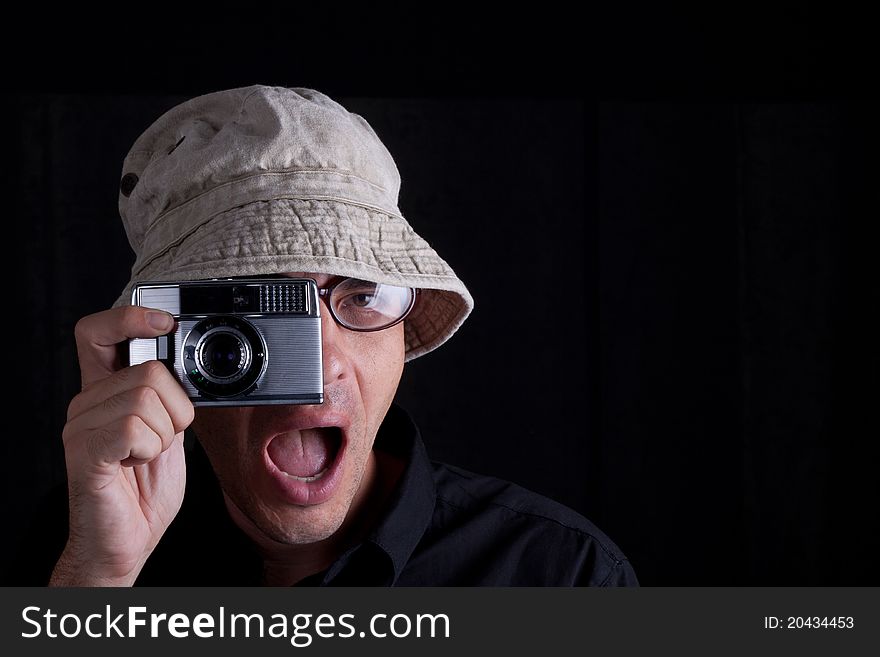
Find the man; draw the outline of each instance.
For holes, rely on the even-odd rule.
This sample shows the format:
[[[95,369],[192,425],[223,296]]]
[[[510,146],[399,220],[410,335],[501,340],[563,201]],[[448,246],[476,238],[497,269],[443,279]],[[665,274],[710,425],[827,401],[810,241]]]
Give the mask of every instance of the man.
[[[412,229],[396,208],[400,179],[392,157],[365,120],[312,89],[253,86],[200,96],[168,111],[138,139],[124,161],[119,207],[136,258],[130,282],[113,308],[81,319],[75,330],[84,390],[71,401],[63,435],[68,475],[68,531],[50,576],[51,585],[214,584],[326,585],[637,585],[636,577],[621,551],[590,522],[567,508],[508,483],[428,461],[415,425],[393,401],[405,362],[437,348],[457,330],[474,306],[470,293],[448,265]],[[268,275],[314,278],[321,292],[324,404],[195,408],[172,374],[157,360],[125,368],[119,353],[129,339],[155,337],[172,331],[175,319],[165,312],[128,305],[133,283],[146,280],[175,281]],[[387,304],[381,321],[361,324],[343,315],[346,287],[360,290],[354,302],[372,303],[382,295],[410,301]]]

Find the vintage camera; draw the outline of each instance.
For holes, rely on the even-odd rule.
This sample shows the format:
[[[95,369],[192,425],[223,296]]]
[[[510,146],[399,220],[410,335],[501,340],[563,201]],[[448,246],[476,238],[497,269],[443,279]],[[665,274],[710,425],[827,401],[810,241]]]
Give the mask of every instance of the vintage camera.
[[[317,404],[323,402],[323,385],[321,323],[317,286],[314,280],[301,278],[263,278],[259,279],[225,279],[184,282],[142,282],[133,287],[132,304],[164,310],[175,317],[177,324],[174,333],[148,339],[129,340],[129,365],[135,365],[150,360],[162,360],[176,377],[195,406],[238,406],[272,404]]]

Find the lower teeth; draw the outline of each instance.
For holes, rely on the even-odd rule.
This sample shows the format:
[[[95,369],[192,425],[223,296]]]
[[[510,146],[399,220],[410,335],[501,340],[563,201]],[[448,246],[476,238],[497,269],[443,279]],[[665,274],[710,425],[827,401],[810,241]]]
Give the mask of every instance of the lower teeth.
[[[311,482],[315,481],[319,479],[328,471],[326,467],[319,472],[311,476],[303,477],[293,475],[282,470],[285,475],[298,481],[307,482]]]

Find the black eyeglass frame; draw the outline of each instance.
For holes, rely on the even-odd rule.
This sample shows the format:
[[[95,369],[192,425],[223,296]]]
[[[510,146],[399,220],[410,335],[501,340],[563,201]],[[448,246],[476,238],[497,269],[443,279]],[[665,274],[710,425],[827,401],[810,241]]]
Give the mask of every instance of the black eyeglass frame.
[[[416,300],[420,293],[420,289],[411,287],[403,289],[408,289],[412,292],[409,305],[400,317],[392,323],[376,328],[358,328],[350,326],[345,323],[337,316],[333,307],[331,295],[335,288],[348,281],[355,280],[363,280],[352,277],[348,277],[340,280],[327,287],[317,287],[319,297],[327,299],[327,306],[334,320],[339,325],[348,330],[356,332],[374,332],[384,330],[392,327],[403,321],[410,313],[415,306]],[[396,287],[389,284],[376,283],[376,285],[389,285],[389,287]],[[373,281],[365,281],[363,282],[373,283]]]

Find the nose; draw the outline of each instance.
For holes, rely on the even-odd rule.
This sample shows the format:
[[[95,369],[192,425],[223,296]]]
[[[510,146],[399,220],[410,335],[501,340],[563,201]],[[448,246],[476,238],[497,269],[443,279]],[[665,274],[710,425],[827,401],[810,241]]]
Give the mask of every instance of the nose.
[[[323,362],[323,378],[325,387],[347,376],[350,370],[350,361],[344,343],[343,329],[334,319],[325,299],[321,298],[321,319]]]

